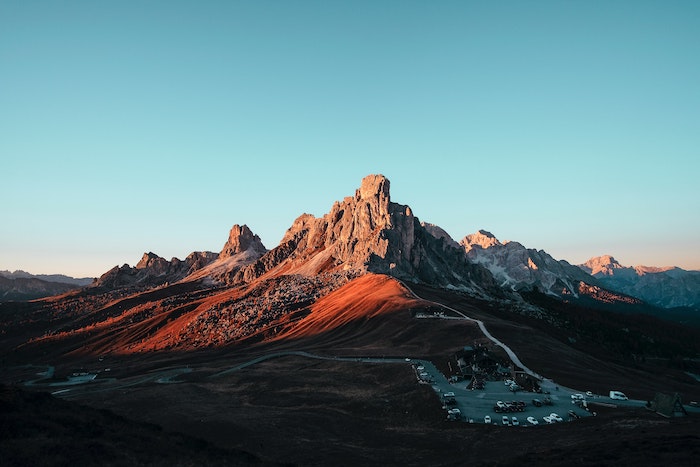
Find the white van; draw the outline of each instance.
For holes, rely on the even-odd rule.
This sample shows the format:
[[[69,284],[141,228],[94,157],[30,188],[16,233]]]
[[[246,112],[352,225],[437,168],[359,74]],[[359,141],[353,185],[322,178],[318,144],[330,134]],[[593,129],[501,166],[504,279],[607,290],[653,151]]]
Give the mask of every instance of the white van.
[[[610,391],[609,394],[610,399],[617,400],[628,400],[628,397],[623,393],[619,391]]]

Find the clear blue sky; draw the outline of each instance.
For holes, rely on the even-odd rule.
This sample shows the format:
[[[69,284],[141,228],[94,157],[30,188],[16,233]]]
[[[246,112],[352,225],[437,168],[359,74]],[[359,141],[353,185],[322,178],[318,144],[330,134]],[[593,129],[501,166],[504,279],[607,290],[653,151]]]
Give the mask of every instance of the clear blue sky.
[[[611,254],[627,265],[673,265],[700,270],[700,2],[696,1],[310,1],[50,1],[10,0],[0,2],[0,269],[96,277],[117,264],[135,264],[145,250],[181,259],[194,250],[220,251],[233,223],[246,224],[272,249],[301,212],[324,215],[334,201],[353,194],[365,174],[382,173],[392,181],[392,200],[412,207],[419,219],[441,225],[457,240],[481,228],[577,264],[600,254]]]

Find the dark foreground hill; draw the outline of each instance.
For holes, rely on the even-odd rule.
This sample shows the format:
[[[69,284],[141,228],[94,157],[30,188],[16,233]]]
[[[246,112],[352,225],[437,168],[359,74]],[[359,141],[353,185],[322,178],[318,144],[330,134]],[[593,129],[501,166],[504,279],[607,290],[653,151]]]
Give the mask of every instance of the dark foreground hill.
[[[105,409],[97,409],[58,399],[46,393],[29,392],[0,384],[0,466],[30,466],[108,465],[117,466],[150,465],[155,466],[185,466],[204,465],[247,466],[251,465],[270,466],[279,464],[264,462],[256,456],[246,452],[219,448],[199,437],[165,431],[158,425],[130,420]]]

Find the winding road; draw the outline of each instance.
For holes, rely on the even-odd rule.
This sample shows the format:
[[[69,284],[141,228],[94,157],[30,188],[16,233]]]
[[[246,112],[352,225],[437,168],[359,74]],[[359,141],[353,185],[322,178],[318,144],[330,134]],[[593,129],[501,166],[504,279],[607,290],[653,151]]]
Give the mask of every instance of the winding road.
[[[495,344],[504,350],[515,365],[519,367],[526,373],[540,380],[544,380],[546,379],[524,365],[514,351],[501,341],[494,337],[487,329],[483,321],[469,317],[463,313],[455,309],[441,303],[425,299],[419,296],[406,284],[402,281],[398,281],[411,293],[413,297],[419,300],[436,305],[459,315],[464,319],[477,323],[483,334]]]

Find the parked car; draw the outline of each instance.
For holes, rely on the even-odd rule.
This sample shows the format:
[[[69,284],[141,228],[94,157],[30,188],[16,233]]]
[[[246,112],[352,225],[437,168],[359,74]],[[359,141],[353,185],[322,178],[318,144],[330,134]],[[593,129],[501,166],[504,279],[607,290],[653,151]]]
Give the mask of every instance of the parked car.
[[[448,392],[443,394],[443,399],[445,404],[447,405],[451,405],[456,404],[455,393],[453,392]]]
[[[544,416],[543,419],[546,423],[551,424],[556,422],[549,416]]]
[[[519,422],[517,417],[513,416],[512,419],[512,425],[515,426],[519,426]]]
[[[623,393],[619,391],[613,391],[610,391],[609,395],[610,399],[617,400],[628,400],[628,397]]]
[[[508,425],[510,424],[510,420],[509,420],[508,416],[503,416],[502,419],[502,424],[504,425]]]
[[[526,418],[528,419],[527,420],[530,424],[534,425],[538,425],[540,423],[534,417],[530,416]]]
[[[447,416],[448,420],[454,421],[461,420],[462,416],[460,409],[456,408],[452,408],[447,411]]]
[[[579,401],[581,401],[585,399],[583,395],[584,394],[572,394],[571,397],[572,402]]]
[[[543,404],[543,402],[539,399],[536,398],[532,400],[532,404],[536,407],[541,407]]]
[[[586,394],[587,397],[594,397],[594,395],[591,391],[587,391]]]
[[[484,423],[486,424],[490,424],[492,423],[491,418],[489,415],[486,415],[484,418]]]
[[[563,422],[563,420],[559,415],[555,413],[551,413],[550,416],[550,418],[557,422]]]

